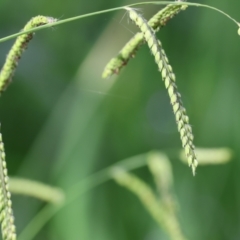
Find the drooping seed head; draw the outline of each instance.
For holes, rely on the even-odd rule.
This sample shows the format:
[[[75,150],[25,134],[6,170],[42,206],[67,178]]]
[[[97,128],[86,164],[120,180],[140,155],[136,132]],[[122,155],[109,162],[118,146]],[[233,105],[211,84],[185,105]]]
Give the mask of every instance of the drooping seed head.
[[[10,83],[15,71],[18,64],[18,62],[32,37],[33,37],[33,33],[31,32],[29,33],[23,34],[18,37],[15,42],[8,54],[5,63],[2,68],[0,72],[0,93],[1,93],[6,89],[9,84]],[[43,25],[57,21],[58,20],[51,17],[40,16],[39,16],[32,18],[26,25],[23,30],[25,31]]]
[[[165,52],[162,48],[162,44],[160,42],[156,37],[155,33],[144,18],[134,10],[126,6],[126,8],[129,12],[130,19],[138,26],[142,33],[149,47],[151,52],[154,56],[159,69],[162,75],[162,78],[168,91],[168,92],[175,116],[181,141],[190,165],[192,169],[194,176],[196,170],[197,164],[197,160],[194,147],[192,130],[189,124],[189,119],[187,115],[181,99],[181,96],[177,89],[175,76],[172,68],[169,62]]]

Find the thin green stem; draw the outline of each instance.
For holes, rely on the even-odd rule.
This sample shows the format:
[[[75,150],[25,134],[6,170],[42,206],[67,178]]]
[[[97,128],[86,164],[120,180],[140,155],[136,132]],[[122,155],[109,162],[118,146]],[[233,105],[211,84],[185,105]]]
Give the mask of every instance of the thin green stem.
[[[240,23],[228,14],[223,11],[219,9],[209,5],[196,3],[186,2],[178,2],[160,1],[162,2],[156,1],[152,1],[148,2],[143,2],[138,4],[138,3],[130,5],[129,4],[130,8],[132,6],[141,5],[150,4],[163,5],[171,3],[171,4],[180,5],[184,4],[185,5],[196,7],[201,7],[210,9],[218,12],[228,18],[236,24],[237,24],[238,27],[240,27]]]
[[[59,204],[63,202],[64,202],[65,196],[63,191],[59,188],[48,185],[41,182],[36,181],[22,178],[15,177],[11,177],[9,180],[9,189],[11,193],[21,195],[29,196],[48,202],[55,204]]]
[[[104,10],[81,15],[75,17],[69,18],[52,23],[48,23],[47,25],[37,27],[30,30],[19,32],[0,39],[0,43],[9,40],[26,33],[35,32],[40,30],[43,29],[55,26],[74,21],[80,19],[107,13],[119,10],[123,10],[127,7],[139,6],[144,5],[152,4],[159,5],[164,5],[168,4],[181,5],[183,4],[183,2],[163,1],[150,1],[148,2],[136,3],[120,7]],[[228,14],[221,10],[217,8],[208,5],[196,3],[184,2],[184,6],[185,5],[196,7],[201,7],[210,9],[218,12],[226,17],[235,23],[239,27],[240,27],[240,23]]]

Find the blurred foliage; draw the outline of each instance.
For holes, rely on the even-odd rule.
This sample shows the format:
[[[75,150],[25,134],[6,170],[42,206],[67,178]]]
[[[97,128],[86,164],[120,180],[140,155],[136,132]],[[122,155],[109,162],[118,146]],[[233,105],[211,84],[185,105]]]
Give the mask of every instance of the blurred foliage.
[[[154,149],[165,150],[180,148],[181,144],[167,94],[154,61],[147,47],[143,47],[117,79],[101,80],[101,73],[108,60],[113,57],[137,29],[128,24],[128,18],[122,11],[84,19],[38,32],[24,54],[12,83],[6,92],[1,96],[0,109],[1,128],[6,148],[7,159],[10,175],[29,178],[60,187],[66,190],[74,184],[90,174],[122,159]],[[227,147],[233,150],[235,160],[226,165],[198,167],[197,177],[192,178],[191,171],[176,158],[171,158],[175,183],[174,187],[180,206],[180,220],[188,239],[205,240],[240,239],[239,221],[240,217],[240,190],[238,186],[240,168],[239,164],[240,126],[240,109],[238,105],[240,84],[239,78],[240,44],[236,29],[233,24],[221,15],[206,9],[191,7],[174,19],[158,33],[176,75],[179,88],[192,123],[196,147]],[[103,240],[168,239],[142,207],[136,197],[120,188],[114,182],[109,182],[78,199],[58,213],[42,230],[36,238],[50,240],[80,239]],[[19,31],[31,17],[41,14],[61,18],[65,18],[131,3],[131,0],[121,1],[99,0],[92,3],[83,0],[59,1],[14,1],[10,0],[1,2],[0,17],[0,33],[3,37]],[[13,196],[13,204],[17,228],[19,233],[43,206],[41,202],[30,198]],[[200,3],[216,6],[237,18],[239,14],[240,2],[209,0]],[[13,41],[1,43],[0,54],[0,62],[2,66]],[[143,168],[134,172],[153,186],[153,182],[147,169]],[[161,6],[149,5],[142,8],[144,15],[148,18],[158,10]]]

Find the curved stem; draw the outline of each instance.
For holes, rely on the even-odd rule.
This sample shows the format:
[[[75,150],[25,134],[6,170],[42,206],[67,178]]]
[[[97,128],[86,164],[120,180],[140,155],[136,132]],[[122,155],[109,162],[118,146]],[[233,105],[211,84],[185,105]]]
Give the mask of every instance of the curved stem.
[[[136,6],[151,4],[162,5],[171,4],[169,3],[176,5],[181,5],[184,3],[183,2],[163,1],[150,1],[148,2],[136,3],[125,6],[98,11],[86,14],[80,15],[75,17],[69,18],[62,20],[56,21],[58,22],[49,23],[46,25],[37,27],[30,30],[24,31],[14,34],[8,36],[0,39],[0,43],[14,38],[20,35],[27,33],[38,31],[42,29],[43,29],[55,26],[80,19],[97,15],[115,11],[119,10],[123,10],[127,7],[131,7]],[[184,2],[185,5],[197,7],[202,7],[210,9],[219,12],[232,21],[239,27],[240,27],[240,23],[236,20],[230,16],[230,15],[219,9],[208,5],[196,3],[186,2]]]
[[[33,180],[16,177],[11,177],[9,180],[9,189],[12,194],[15,194],[29,196],[39,199],[43,201],[49,202],[53,204],[59,204],[63,202],[64,202],[65,196],[63,191],[59,188],[55,187]]]

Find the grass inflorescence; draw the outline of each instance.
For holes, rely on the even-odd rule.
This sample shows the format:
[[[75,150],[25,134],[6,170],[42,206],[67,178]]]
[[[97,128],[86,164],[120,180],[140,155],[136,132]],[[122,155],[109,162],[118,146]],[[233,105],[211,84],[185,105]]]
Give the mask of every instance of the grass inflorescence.
[[[136,34],[125,44],[125,45],[120,51],[116,57],[111,59],[107,64],[102,74],[102,78],[107,78],[114,74],[118,74],[121,69],[127,64],[130,59],[134,57],[136,53],[139,48],[144,42],[144,38],[143,34],[140,32]],[[166,25],[169,20],[171,19],[181,11],[186,9],[188,5],[176,5],[170,4],[155,14],[148,22],[148,23],[152,28],[155,31],[159,31],[162,27]]]
[[[0,94],[5,90],[11,81],[12,78],[17,67],[19,61],[30,40],[33,38],[33,32],[29,32],[19,36],[16,40],[13,46],[8,54],[4,65],[0,73]],[[37,17],[32,18],[26,25],[23,30],[24,31],[30,30],[36,27],[50,23],[54,22],[55,20],[54,18],[50,17],[41,16],[37,16]]]
[[[176,84],[176,79],[171,66],[159,40],[157,39],[153,30],[149,25],[145,19],[132,8],[126,7],[129,12],[130,19],[138,26],[143,34],[146,41],[154,57],[162,76],[166,88],[168,92],[173,109],[177,123],[178,129],[184,150],[186,155],[188,159],[189,167],[190,165],[195,176],[195,171],[198,163],[197,160],[194,148],[193,139],[192,129],[189,123],[189,119],[186,113],[186,109],[183,106],[180,93],[178,91]]]
[[[2,233],[3,240],[15,240],[16,238],[16,229],[14,223],[14,219],[13,215],[12,206],[11,195],[9,190],[7,165],[6,164],[4,146],[2,139],[2,135],[0,133],[0,218]]]

